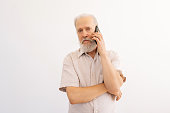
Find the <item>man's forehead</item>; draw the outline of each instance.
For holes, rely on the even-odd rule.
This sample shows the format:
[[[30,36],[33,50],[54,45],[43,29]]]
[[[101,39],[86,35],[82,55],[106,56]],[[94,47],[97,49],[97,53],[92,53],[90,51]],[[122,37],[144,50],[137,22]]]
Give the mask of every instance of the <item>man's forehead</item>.
[[[83,18],[79,18],[76,22],[76,24],[77,28],[84,27],[90,27],[94,26],[94,19],[91,17],[81,17]]]
[[[83,25],[77,25],[76,29],[77,27],[77,29],[84,28],[89,28],[87,27],[92,28],[95,26],[91,24],[84,24],[86,25],[81,24]]]

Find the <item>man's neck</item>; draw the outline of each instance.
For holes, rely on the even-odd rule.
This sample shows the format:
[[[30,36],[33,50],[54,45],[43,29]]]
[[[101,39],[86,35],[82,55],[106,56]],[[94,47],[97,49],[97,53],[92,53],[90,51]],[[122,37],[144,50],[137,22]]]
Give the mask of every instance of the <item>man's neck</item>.
[[[88,56],[89,54],[94,60],[94,57],[97,51],[97,48],[92,51],[90,52],[87,52]]]

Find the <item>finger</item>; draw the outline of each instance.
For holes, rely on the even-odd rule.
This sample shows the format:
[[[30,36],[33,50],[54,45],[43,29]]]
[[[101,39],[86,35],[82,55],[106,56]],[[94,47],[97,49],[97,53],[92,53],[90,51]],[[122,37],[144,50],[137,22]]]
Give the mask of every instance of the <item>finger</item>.
[[[114,101],[116,96],[114,94],[112,97]]]
[[[100,35],[102,40],[103,40],[103,37],[101,33],[99,31],[98,35]]]
[[[119,96],[122,97],[122,93],[121,91]]]
[[[101,35],[102,36],[101,32],[95,32],[90,35],[96,35],[94,34]]]
[[[98,38],[94,37],[92,39],[97,41],[97,44],[101,43],[100,42]]]
[[[116,101],[117,101],[122,97],[119,96],[117,96]]]
[[[99,36],[102,41],[103,39],[103,37],[101,33],[99,31],[97,34],[98,38]]]
[[[100,33],[92,33],[91,36],[95,36],[100,38],[103,39],[102,34]]]
[[[94,35],[91,37],[96,38],[100,41],[102,40],[98,37],[99,36]]]
[[[116,98],[117,101],[121,98],[122,94],[120,90],[119,95],[117,95],[117,100]]]
[[[114,101],[116,97],[117,96],[113,96]]]
[[[103,41],[102,35],[98,34],[97,35],[97,36],[99,39]]]
[[[91,36],[93,37],[97,37],[100,41],[103,40],[102,35],[98,34],[95,34]]]

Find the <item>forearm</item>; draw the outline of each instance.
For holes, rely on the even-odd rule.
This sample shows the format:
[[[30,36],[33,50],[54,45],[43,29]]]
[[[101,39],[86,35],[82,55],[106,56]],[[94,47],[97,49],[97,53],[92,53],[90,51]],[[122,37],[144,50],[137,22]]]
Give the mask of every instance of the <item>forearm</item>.
[[[119,73],[112,64],[110,60],[107,55],[107,54],[103,55],[102,54],[101,58],[103,73],[104,82],[105,86],[108,91],[108,92],[112,93],[118,91],[123,83],[123,81]]]
[[[106,90],[104,83],[102,83],[100,84],[88,87],[68,87],[66,88],[67,94],[68,97],[71,104],[85,103],[90,101],[99,96],[102,95],[102,94],[107,92],[107,88]]]

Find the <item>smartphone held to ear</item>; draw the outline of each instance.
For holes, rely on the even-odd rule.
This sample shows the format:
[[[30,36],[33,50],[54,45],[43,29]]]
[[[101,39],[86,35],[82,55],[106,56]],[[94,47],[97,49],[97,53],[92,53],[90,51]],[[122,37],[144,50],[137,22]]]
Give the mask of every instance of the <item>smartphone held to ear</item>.
[[[95,28],[95,31],[93,32],[100,32],[99,28],[98,27],[97,25]],[[95,39],[95,41],[97,45],[97,41]]]
[[[99,28],[98,27],[97,25],[95,28],[95,32],[100,32]]]

